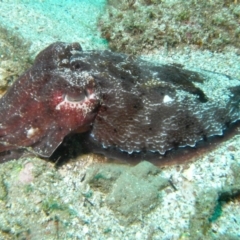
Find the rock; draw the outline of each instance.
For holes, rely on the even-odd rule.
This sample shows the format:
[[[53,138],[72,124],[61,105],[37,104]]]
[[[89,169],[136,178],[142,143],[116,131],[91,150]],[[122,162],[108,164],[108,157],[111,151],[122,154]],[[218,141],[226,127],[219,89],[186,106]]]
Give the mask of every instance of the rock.
[[[161,176],[161,170],[150,163],[145,161],[144,161],[133,167],[127,171],[122,173],[115,183],[114,186],[109,194],[106,198],[106,202],[109,207],[119,216],[122,224],[128,224],[140,219],[141,213],[145,215],[156,207],[161,201],[161,190],[168,185],[168,180]]]

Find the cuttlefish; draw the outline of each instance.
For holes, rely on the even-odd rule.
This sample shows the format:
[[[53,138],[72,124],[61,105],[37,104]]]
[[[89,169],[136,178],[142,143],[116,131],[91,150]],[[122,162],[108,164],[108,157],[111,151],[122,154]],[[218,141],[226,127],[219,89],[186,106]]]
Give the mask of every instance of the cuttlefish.
[[[203,70],[192,70],[179,65],[162,65],[107,50],[103,51],[83,51],[79,43],[70,43],[57,42],[52,44],[38,54],[31,68],[21,75],[0,100],[0,160],[3,161],[10,157],[13,151],[20,150],[30,152],[45,158],[49,158],[64,140],[76,134],[82,134],[82,142],[93,151],[104,153],[113,150],[129,155],[145,153],[152,153],[163,156],[167,151],[188,146],[195,147],[198,142],[216,135],[222,135],[224,130],[239,120],[240,81],[225,75]]]

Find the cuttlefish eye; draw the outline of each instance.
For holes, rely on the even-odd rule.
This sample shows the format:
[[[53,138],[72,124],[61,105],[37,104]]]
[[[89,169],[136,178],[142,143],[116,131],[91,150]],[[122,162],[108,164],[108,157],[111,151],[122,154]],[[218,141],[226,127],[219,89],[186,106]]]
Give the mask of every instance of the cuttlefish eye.
[[[84,101],[87,96],[88,95],[86,91],[82,91],[84,92],[71,93],[67,93],[65,96],[65,98],[67,101],[74,102],[79,102]]]

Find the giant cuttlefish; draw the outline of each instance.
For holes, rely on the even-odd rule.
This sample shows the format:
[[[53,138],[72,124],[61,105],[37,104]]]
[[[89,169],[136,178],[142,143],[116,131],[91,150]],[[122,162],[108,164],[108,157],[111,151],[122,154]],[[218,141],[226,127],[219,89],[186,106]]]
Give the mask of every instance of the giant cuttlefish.
[[[221,74],[201,70],[197,71],[190,70],[178,65],[162,65],[118,53],[107,51],[83,51],[79,43],[70,44],[58,42],[52,44],[37,55],[32,67],[28,70],[14,83],[0,100],[0,158],[3,162],[12,151],[21,149],[32,152],[42,157],[49,158],[63,141],[66,136],[72,136],[76,134],[83,134],[85,143],[92,146],[96,145],[101,148],[103,153],[113,149],[128,155],[145,152],[163,155],[172,149],[179,147],[194,146],[198,142],[214,135],[222,135],[224,130],[239,119],[240,81]],[[226,86],[222,88],[221,81],[225,81]],[[90,150],[94,152],[94,146]]]

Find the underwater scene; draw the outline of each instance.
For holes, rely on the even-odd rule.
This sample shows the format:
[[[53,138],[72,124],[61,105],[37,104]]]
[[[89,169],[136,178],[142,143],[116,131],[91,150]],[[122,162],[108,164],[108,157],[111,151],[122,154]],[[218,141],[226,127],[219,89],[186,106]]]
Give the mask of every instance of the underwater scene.
[[[42,240],[88,239],[95,240],[115,239],[134,240],[219,240],[240,239],[240,65],[240,0],[232,0],[81,0],[1,0],[0,5],[0,240]]]

